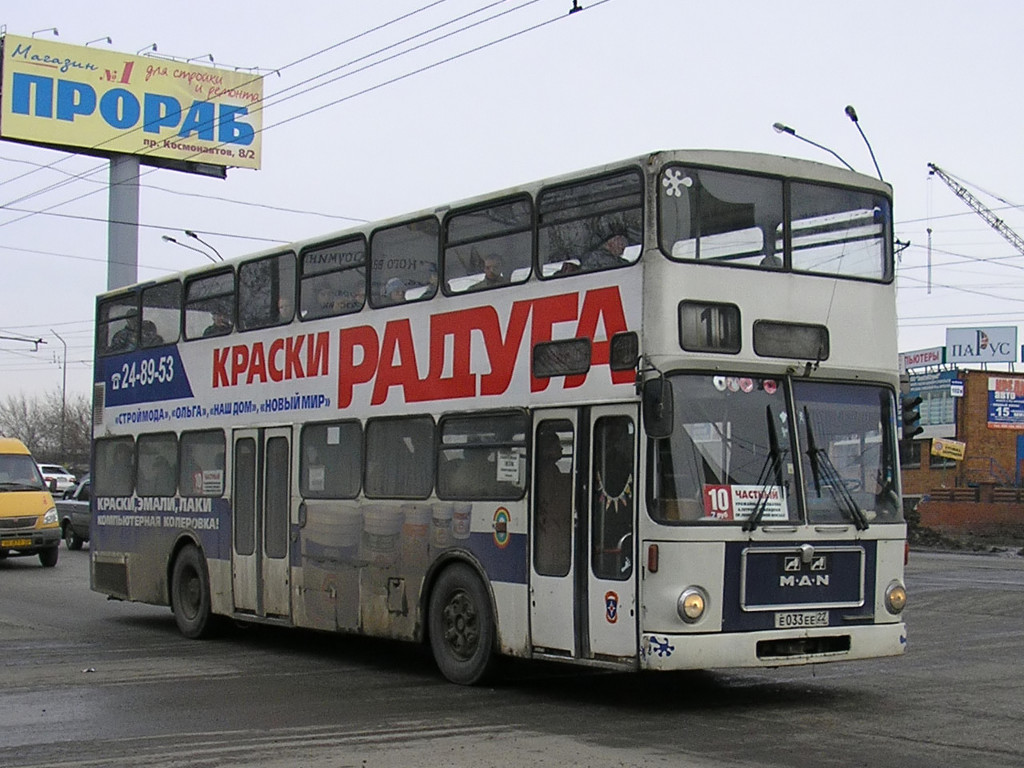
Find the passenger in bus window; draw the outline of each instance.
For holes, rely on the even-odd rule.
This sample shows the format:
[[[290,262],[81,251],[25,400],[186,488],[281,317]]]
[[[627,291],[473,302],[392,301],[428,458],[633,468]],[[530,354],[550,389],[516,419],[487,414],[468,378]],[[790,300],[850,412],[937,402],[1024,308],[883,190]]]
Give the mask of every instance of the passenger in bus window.
[[[386,304],[395,304],[405,302],[405,286],[403,281],[399,278],[390,278],[385,285],[383,298]]]
[[[218,336],[227,334],[231,332],[233,326],[227,312],[222,309],[215,309],[213,312],[213,323],[205,329],[203,333],[203,338]]]
[[[282,295],[278,297],[277,303],[278,319],[278,323],[286,323],[291,321],[294,316],[294,303],[290,297]]]
[[[503,274],[503,264],[501,256],[495,253],[492,253],[483,258],[483,279],[472,285],[470,290],[479,290],[498,286],[508,284],[509,280],[507,276]]]
[[[146,320],[142,322],[141,329],[141,346],[148,347],[158,346],[164,344],[164,340],[157,331],[157,327],[153,321]]]
[[[582,268],[587,271],[605,269],[624,265],[628,263],[622,255],[629,244],[627,236],[621,233],[614,233],[609,236],[596,248],[580,258]]]
[[[125,318],[126,324],[115,333],[111,339],[108,351],[112,352],[127,351],[135,349],[137,343],[139,327],[139,319],[136,313],[132,313]]]

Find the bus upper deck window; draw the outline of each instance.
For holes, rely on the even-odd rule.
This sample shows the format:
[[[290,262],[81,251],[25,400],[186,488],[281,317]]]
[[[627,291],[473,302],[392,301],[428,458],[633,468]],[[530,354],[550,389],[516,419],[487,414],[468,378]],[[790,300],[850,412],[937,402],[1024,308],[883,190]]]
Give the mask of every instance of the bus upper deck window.
[[[136,293],[105,301],[100,304],[96,331],[97,351],[101,354],[111,354],[129,352],[135,349],[139,343],[139,319]]]
[[[357,312],[364,307],[366,294],[365,243],[362,236],[326,243],[303,251],[300,256],[301,279],[300,284],[299,314],[301,319],[308,320]]]
[[[635,263],[640,257],[643,225],[643,181],[638,171],[631,170],[614,175],[574,184],[548,188],[542,191],[538,199],[538,259],[542,279],[626,266]]]
[[[229,270],[201,275],[186,283],[185,312],[185,338],[192,339],[224,335],[233,332],[236,301],[234,271]]]
[[[530,277],[532,265],[532,206],[529,197],[453,213],[445,221],[443,262],[445,288],[448,293],[459,293],[500,287],[524,282]]]
[[[370,274],[370,305],[376,308],[389,306],[432,298],[436,294],[439,281],[438,272],[439,224],[436,218],[431,217],[377,230],[371,235],[370,248],[371,259]]]
[[[238,324],[241,331],[275,326],[291,322],[295,313],[294,303],[295,293],[295,255],[290,252],[246,262],[239,267],[239,311]]]
[[[783,185],[781,180],[719,171],[670,166],[663,170],[659,190],[659,239],[662,251],[675,260],[697,260],[777,269],[783,266],[784,243],[782,238],[783,206]]]

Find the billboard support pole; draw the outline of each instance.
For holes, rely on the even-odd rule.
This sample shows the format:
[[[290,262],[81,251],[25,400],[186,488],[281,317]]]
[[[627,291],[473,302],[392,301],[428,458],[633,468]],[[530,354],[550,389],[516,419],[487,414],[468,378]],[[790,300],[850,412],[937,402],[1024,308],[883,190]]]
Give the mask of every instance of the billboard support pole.
[[[140,160],[138,156],[123,154],[111,155],[110,163],[108,217],[108,256],[107,289],[111,290],[138,282],[138,241]]]

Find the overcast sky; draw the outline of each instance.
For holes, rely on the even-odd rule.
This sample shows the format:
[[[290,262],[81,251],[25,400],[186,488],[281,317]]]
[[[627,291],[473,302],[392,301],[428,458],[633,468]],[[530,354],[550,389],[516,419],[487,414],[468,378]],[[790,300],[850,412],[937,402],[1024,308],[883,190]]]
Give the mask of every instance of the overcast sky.
[[[1010,226],[1024,234],[1024,191],[1020,100],[1011,83],[1020,66],[1024,3],[1014,0],[967,3],[946,0],[862,1],[857,3],[663,0],[579,0],[584,12],[568,15],[573,0],[436,0],[153,3],[65,0],[32,3],[4,0],[0,21],[15,36],[57,26],[60,42],[79,44],[110,36],[94,45],[134,54],[156,42],[158,54],[184,59],[212,54],[217,65],[281,70],[266,77],[262,170],[229,170],[227,181],[145,169],[140,200],[140,281],[207,263],[202,255],[161,240],[191,228],[227,258],[342,229],[357,221],[384,218],[660,149],[737,149],[836,162],[829,154],[771,129],[777,120],[833,150],[865,174],[875,171],[868,151],[843,107],[854,104],[885,179],[894,186],[897,238],[911,242],[898,265],[901,350],[943,345],[946,327],[1024,324],[1024,258],[926,169],[931,161],[959,177]],[[0,396],[61,388],[62,339],[67,345],[69,395],[90,392],[93,298],[106,288],[108,164],[96,159],[0,141],[0,336],[43,338],[41,347],[0,339]],[[447,38],[368,69],[365,65],[446,34]],[[932,286],[927,286],[928,227],[932,229]],[[438,31],[391,48],[436,26]],[[40,193],[80,173],[85,177]],[[387,23],[426,6],[399,23]],[[340,43],[382,25],[379,31]],[[294,98],[271,100],[285,91]]]

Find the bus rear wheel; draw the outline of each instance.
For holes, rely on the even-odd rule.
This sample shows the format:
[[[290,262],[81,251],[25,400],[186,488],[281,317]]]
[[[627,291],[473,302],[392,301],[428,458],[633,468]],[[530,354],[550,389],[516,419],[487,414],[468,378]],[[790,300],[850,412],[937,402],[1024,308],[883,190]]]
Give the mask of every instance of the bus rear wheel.
[[[188,545],[179,552],[173,567],[171,583],[171,606],[178,627],[182,634],[189,638],[196,639],[208,636],[212,629],[212,619],[209,580],[205,559],[196,546]]]
[[[457,684],[472,685],[481,681],[491,666],[495,636],[493,613],[488,593],[477,574],[465,564],[456,564],[446,568],[438,578],[431,593],[429,609],[429,636],[432,652],[439,669],[448,680]]]

